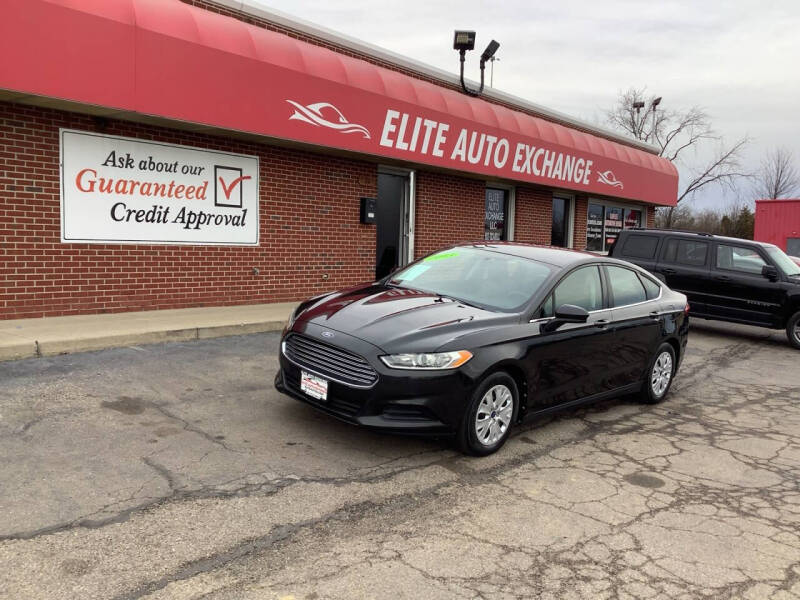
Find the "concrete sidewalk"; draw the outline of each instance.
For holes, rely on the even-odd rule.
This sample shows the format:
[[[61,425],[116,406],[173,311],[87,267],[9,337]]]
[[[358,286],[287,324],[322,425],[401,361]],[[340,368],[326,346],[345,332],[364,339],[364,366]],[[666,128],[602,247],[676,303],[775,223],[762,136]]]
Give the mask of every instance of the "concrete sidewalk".
[[[114,347],[171,341],[180,341],[281,330],[296,303],[287,303],[180,309],[13,320],[0,320],[0,361],[93,350]]]

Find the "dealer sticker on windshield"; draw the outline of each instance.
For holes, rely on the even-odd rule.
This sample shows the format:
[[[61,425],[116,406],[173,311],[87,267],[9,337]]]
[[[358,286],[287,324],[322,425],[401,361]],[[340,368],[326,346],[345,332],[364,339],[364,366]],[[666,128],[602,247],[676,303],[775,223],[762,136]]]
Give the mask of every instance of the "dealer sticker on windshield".
[[[327,400],[328,381],[315,375],[302,371],[301,372],[301,391],[314,398],[321,400]]]

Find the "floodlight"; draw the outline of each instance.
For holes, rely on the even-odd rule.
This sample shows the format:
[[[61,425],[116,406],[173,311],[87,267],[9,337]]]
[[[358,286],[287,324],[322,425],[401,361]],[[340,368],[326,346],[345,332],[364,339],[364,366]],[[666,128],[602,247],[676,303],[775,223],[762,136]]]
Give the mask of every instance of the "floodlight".
[[[491,59],[494,55],[499,47],[499,43],[493,39],[486,48],[480,58],[482,64]]]
[[[484,88],[484,81],[485,63],[493,58],[500,45],[497,41],[492,40],[481,55],[480,60],[480,65],[481,79],[480,88],[476,91],[469,89],[464,80],[464,70],[465,56],[466,52],[474,49],[476,36],[474,31],[456,30],[454,34],[453,48],[459,52],[460,58],[460,80],[462,88],[467,95],[476,96],[481,94]]]
[[[475,32],[473,31],[456,30],[454,33],[454,37],[453,48],[461,52],[474,50],[475,41]]]

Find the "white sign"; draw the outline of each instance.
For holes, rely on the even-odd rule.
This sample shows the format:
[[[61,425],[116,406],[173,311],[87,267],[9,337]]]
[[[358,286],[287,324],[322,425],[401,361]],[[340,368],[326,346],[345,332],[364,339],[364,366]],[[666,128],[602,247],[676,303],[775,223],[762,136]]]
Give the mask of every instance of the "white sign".
[[[259,157],[197,149],[178,145],[62,129],[61,134],[61,240],[66,243],[131,243],[237,245],[259,245]]]

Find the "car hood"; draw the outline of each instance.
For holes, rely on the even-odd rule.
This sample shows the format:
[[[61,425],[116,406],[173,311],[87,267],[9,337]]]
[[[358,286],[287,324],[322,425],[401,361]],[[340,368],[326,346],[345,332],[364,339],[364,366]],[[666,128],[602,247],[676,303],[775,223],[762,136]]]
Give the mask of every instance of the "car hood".
[[[519,316],[515,314],[495,312],[471,306],[439,295],[406,288],[370,284],[338,292],[300,305],[292,329],[298,331],[303,329],[304,324],[314,324],[329,330],[341,332],[366,341],[389,353],[434,351],[444,345],[466,335],[490,326],[519,321]]]

